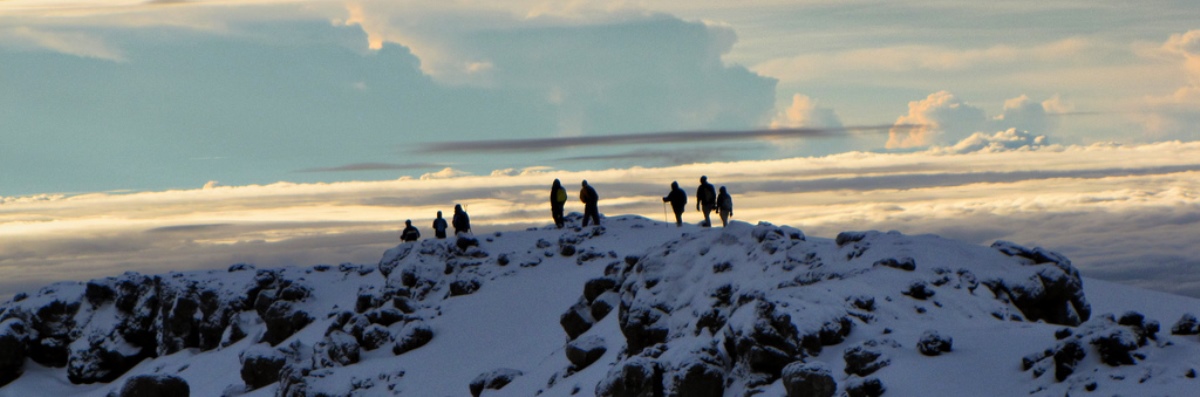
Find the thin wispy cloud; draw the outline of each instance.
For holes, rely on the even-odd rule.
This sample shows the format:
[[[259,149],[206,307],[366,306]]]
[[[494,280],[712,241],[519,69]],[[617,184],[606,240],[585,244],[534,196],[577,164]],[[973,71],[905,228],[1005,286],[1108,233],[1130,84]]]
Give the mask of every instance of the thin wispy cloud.
[[[444,153],[477,153],[539,151],[600,146],[645,145],[691,143],[705,143],[767,139],[834,138],[850,133],[884,133],[896,129],[912,129],[920,126],[911,124],[851,126],[835,128],[789,128],[725,131],[683,131],[640,133],[571,137],[496,140],[450,141],[430,143],[422,146],[414,151]]]
[[[367,163],[357,163],[331,167],[311,168],[294,171],[300,173],[340,172],[373,171],[402,170],[412,170],[427,169],[444,168],[446,164],[430,163],[409,163],[399,164],[387,163],[369,162]]]

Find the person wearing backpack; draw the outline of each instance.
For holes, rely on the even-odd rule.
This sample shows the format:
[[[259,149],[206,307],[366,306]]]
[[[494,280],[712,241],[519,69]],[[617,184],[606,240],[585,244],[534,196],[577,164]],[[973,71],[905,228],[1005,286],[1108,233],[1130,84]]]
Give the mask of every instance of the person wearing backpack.
[[[681,217],[683,212],[685,211],[687,200],[687,195],[679,186],[677,182],[672,182],[670,193],[666,196],[663,197],[663,202],[670,202],[676,219],[676,223],[677,227],[682,227],[682,222]]]
[[[411,220],[406,220],[405,222],[406,226],[403,230],[401,234],[400,239],[404,242],[409,242],[416,241],[420,238],[420,234],[416,227],[412,226]]]
[[[722,225],[724,228],[727,224],[728,218],[732,216],[733,206],[731,197],[728,193],[725,186],[722,186],[716,201],[716,206],[717,212],[722,221]]]
[[[550,201],[552,213],[552,217],[556,226],[561,229],[564,225],[564,216],[563,214],[565,203],[567,199],[567,194],[559,179],[555,179],[552,185],[550,196]]]
[[[600,220],[598,210],[598,195],[594,189],[590,186],[586,180],[583,180],[579,198],[585,204],[585,209],[582,224],[585,227],[589,225],[589,220],[591,220],[594,225],[599,226],[600,224]]]
[[[470,233],[471,231],[469,216],[463,209],[460,203],[455,205],[455,213],[452,220],[452,224],[455,234],[457,235],[461,233]]]
[[[710,213],[716,208],[716,193],[713,185],[707,182],[707,176],[700,177],[700,184],[697,190],[696,197],[697,198],[696,209],[703,212],[704,218],[703,227],[711,227]]]

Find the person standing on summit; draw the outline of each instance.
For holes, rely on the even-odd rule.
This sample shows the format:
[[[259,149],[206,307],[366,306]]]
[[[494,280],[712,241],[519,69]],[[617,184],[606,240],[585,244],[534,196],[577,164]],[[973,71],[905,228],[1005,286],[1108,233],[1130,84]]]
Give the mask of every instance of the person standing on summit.
[[[403,242],[411,242],[416,241],[420,238],[420,234],[417,228],[412,225],[411,220],[406,220],[405,222],[406,226],[403,230],[400,237]]]
[[[582,187],[579,196],[580,200],[584,203],[585,209],[582,224],[585,227],[589,225],[589,220],[591,220],[594,225],[599,226],[600,224],[600,220],[598,210],[598,195],[594,189],[590,186],[586,180],[582,180]]]
[[[687,198],[686,193],[679,187],[678,183],[673,181],[671,185],[671,191],[668,195],[663,197],[663,202],[670,202],[676,219],[676,223],[677,227],[682,227],[682,222],[681,217],[686,208]]]
[[[438,211],[436,219],[433,222],[432,227],[435,232],[435,237],[438,239],[445,239],[446,237],[447,222],[443,217],[442,211]]]
[[[452,226],[454,227],[456,235],[463,233],[469,233],[471,230],[469,217],[460,204],[456,204],[455,209],[455,213],[452,220]]]
[[[727,224],[728,218],[732,216],[733,206],[731,197],[728,193],[725,186],[721,186],[717,201],[717,211],[722,221],[724,228]]]
[[[703,212],[704,220],[702,226],[707,227],[711,227],[710,213],[715,209],[717,199],[715,190],[713,185],[707,182],[707,176],[700,177],[700,184],[697,190],[696,197],[697,201],[696,205],[696,209]]]
[[[561,229],[564,225],[564,218],[563,214],[565,203],[567,199],[567,194],[559,179],[555,179],[552,185],[550,196],[550,201],[552,212],[552,217],[556,226]]]

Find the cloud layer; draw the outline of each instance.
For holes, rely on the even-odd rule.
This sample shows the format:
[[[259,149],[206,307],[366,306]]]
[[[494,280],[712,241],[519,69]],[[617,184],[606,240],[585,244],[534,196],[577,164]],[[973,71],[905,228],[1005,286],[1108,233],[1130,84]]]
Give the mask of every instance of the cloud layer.
[[[549,224],[544,195],[555,177],[572,187],[585,178],[601,192],[603,214],[638,214],[655,219],[661,216],[660,199],[671,180],[692,181],[701,174],[733,193],[739,220],[795,225],[813,236],[831,237],[844,230],[878,229],[937,234],[984,245],[1000,238],[1065,252],[1087,275],[1200,297],[1200,278],[1172,272],[1196,264],[1200,249],[1194,244],[1200,232],[1200,142],[1172,142],[1143,145],[1048,146],[1013,130],[923,152],[889,154],[857,152],[832,156],[568,172],[541,167],[471,176],[449,168],[430,178],[319,184],[284,183],[125,194],[97,194],[0,199],[0,283],[0,295],[31,289],[53,280],[99,277],[130,270],[146,272],[223,267],[240,261],[269,266],[343,262],[374,263],[383,250],[397,243],[398,228],[406,218],[425,229],[436,211],[448,211],[456,202],[468,207],[479,233]],[[688,212],[684,221],[697,222],[698,215]],[[1111,158],[1123,159],[1119,167],[1110,163]]]

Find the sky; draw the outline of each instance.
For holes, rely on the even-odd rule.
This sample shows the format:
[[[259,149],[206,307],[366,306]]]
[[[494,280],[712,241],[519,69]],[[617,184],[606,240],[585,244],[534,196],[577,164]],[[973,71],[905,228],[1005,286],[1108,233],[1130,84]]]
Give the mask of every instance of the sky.
[[[377,261],[406,218],[426,226],[435,211],[465,203],[481,232],[545,225],[544,192],[555,177],[571,189],[587,178],[601,191],[601,211],[662,218],[658,199],[675,179],[692,194],[700,174],[734,192],[737,219],[795,225],[815,236],[833,237],[838,231],[875,229],[938,234],[987,245],[998,238],[1063,251],[1089,276],[1200,297],[1200,276],[1192,275],[1200,257],[1200,148],[1200,7],[1189,1],[1012,1],[992,4],[945,1],[618,1],[137,1],[1,0],[0,5],[0,284],[0,296],[60,279],[84,279],[120,273],[222,267],[238,261],[274,265]]]

